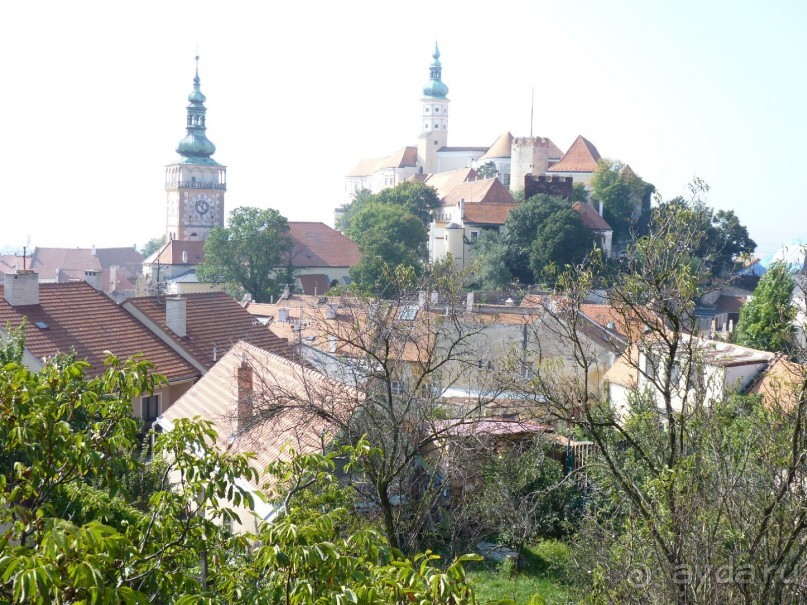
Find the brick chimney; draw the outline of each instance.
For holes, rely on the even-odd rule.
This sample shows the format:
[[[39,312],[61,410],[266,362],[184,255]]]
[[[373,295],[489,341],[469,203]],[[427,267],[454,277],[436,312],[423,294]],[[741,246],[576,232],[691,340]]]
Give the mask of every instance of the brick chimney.
[[[101,277],[101,271],[94,269],[84,269],[84,280],[89,284],[96,290],[102,290]]]
[[[181,338],[187,336],[187,299],[178,296],[174,297],[166,298],[165,302],[166,314],[166,325],[175,335]]]
[[[4,298],[6,302],[12,306],[34,305],[39,304],[39,289],[38,274],[32,270],[17,270],[17,273],[8,273],[4,275]]]
[[[253,369],[246,360],[245,356],[242,355],[241,362],[237,370],[237,417],[238,431],[243,430],[250,422],[254,416],[253,399]]]

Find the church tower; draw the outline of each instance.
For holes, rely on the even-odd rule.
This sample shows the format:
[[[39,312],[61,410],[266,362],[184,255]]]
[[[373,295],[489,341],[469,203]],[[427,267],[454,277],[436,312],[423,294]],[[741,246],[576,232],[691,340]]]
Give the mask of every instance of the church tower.
[[[421,102],[422,113],[421,117],[422,131],[418,141],[418,164],[424,173],[432,173],[437,172],[437,151],[447,145],[448,123],[448,88],[442,81],[442,67],[439,59],[440,53],[436,42],[433,54],[433,61],[430,67],[429,80],[424,87]]]
[[[179,161],[166,167],[167,216],[166,225],[166,239],[171,240],[204,240],[213,227],[224,225],[224,194],[226,190],[226,167],[213,160],[211,156],[215,153],[215,146],[206,136],[206,108],[204,104],[206,97],[201,92],[197,55],[193,90],[188,97],[186,136],[180,141],[176,150],[181,157]]]

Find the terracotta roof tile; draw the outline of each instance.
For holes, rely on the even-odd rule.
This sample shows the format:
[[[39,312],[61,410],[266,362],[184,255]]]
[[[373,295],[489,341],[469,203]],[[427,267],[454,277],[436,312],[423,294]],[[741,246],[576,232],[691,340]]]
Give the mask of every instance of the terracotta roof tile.
[[[299,268],[308,267],[351,267],[357,264],[360,259],[359,247],[352,241],[339,232],[321,222],[299,222],[289,221],[289,234],[294,244],[292,260],[292,265]]]
[[[385,160],[385,162],[379,165],[377,169],[392,168],[414,167],[417,163],[417,147],[409,146],[401,149],[395,152]]]
[[[580,134],[568,150],[563,156],[560,161],[547,169],[547,172],[594,172],[601,157],[595,146]]]
[[[453,188],[466,181],[476,179],[476,172],[470,168],[461,169],[429,174],[422,182],[434,188],[437,192],[439,199],[445,197]]]
[[[457,204],[460,200],[464,200],[466,205],[478,203],[499,204],[515,204],[515,200],[507,189],[497,177],[488,179],[457,183],[445,192],[438,190],[438,194],[441,194],[441,202],[443,206],[449,206]]]
[[[308,275],[300,275],[299,278],[304,294],[309,295],[324,295],[330,289],[330,284],[326,275],[322,274],[312,274]]]
[[[489,225],[503,225],[505,220],[511,211],[518,204],[504,204],[498,203],[494,204],[482,203],[477,204],[466,204],[464,207],[464,214],[463,219],[466,224]]]
[[[487,151],[479,159],[480,161],[495,158],[510,158],[512,151],[512,145],[514,138],[512,134],[508,131],[499,136]]]
[[[786,411],[793,409],[804,394],[805,379],[807,375],[807,366],[793,362],[783,357],[777,357],[762,375],[752,386],[748,392],[762,397],[764,403],[769,407],[780,407]]]
[[[124,304],[127,309],[143,314],[163,333],[191,355],[198,363],[208,369],[238,341],[243,340],[261,348],[282,356],[291,357],[288,342],[279,338],[265,326],[261,324],[233,298],[223,292],[186,293],[182,297],[186,299],[186,337],[179,337],[166,327],[165,301],[156,297],[137,297],[128,299]]]
[[[166,376],[172,382],[199,377],[197,370],[111,299],[85,282],[43,283],[39,285],[40,304],[14,307],[1,298],[4,290],[0,285],[0,325],[18,326],[23,318],[27,318],[26,348],[37,358],[75,351],[78,358],[89,362],[93,368],[87,375],[94,376],[103,373],[104,351],[110,351],[122,359],[139,354],[155,365],[155,371]],[[35,322],[44,322],[45,328],[36,327]]]
[[[181,265],[179,264],[196,265],[202,263],[204,259],[204,241],[200,240],[170,240],[150,259],[153,264],[158,262],[167,265]],[[183,262],[184,257],[183,253],[187,253],[187,262]]]
[[[162,415],[162,421],[173,422],[180,418],[201,417],[212,422],[218,435],[216,445],[220,450],[235,453],[254,452],[253,466],[261,475],[270,462],[291,458],[290,446],[302,454],[320,451],[335,436],[336,428],[315,414],[305,409],[305,404],[313,396],[317,405],[330,406],[335,416],[345,421],[359,400],[360,395],[354,390],[315,371],[246,343],[238,342],[212,369]],[[254,420],[238,427],[238,386],[237,371],[243,362],[252,370],[252,396]],[[270,399],[273,395],[298,404],[292,408],[272,413],[267,409],[275,402]]]
[[[590,204],[586,203],[575,202],[572,207],[580,216],[582,224],[588,229],[596,231],[612,231],[611,227]]]

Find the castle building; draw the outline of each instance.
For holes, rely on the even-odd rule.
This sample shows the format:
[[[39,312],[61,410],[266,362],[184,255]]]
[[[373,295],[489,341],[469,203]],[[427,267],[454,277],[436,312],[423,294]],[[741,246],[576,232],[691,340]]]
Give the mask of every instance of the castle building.
[[[421,92],[421,133],[416,146],[405,147],[386,157],[361,160],[345,178],[344,203],[350,203],[358,191],[365,190],[375,193],[408,180],[423,182],[437,190],[442,205],[432,213],[428,246],[430,263],[451,256],[461,268],[471,261],[473,245],[483,231],[501,229],[509,213],[517,204],[512,194],[523,191],[527,197],[537,193],[545,193],[571,199],[573,183],[582,183],[588,188],[600,157],[597,147],[580,135],[565,153],[549,138],[537,136],[516,137],[510,132],[503,132],[490,146],[470,147],[452,147],[448,145],[449,119],[448,87],[443,81],[439,47],[435,44],[428,80]],[[597,210],[585,204],[575,208],[585,226],[595,233],[606,254],[610,254],[612,231]],[[495,166],[495,177],[479,168],[486,164]]]
[[[178,162],[166,166],[165,186],[167,194],[166,240],[204,240],[213,228],[224,224],[224,195],[226,191],[226,168],[211,157],[216,151],[215,145],[206,137],[206,96],[201,92],[197,55],[193,89],[188,98],[186,135],[179,143],[176,150],[180,157]]]

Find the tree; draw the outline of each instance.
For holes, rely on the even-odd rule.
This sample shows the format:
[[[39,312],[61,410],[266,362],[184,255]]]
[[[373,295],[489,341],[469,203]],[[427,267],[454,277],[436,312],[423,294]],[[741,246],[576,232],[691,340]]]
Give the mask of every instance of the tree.
[[[559,316],[558,329],[574,346],[578,368],[572,373],[560,373],[550,365],[539,367],[529,390],[544,415],[551,414],[592,441],[596,449],[596,463],[588,471],[597,491],[590,516],[580,531],[581,561],[592,578],[588,603],[675,603],[680,605],[737,603],[800,603],[807,578],[805,464],[807,457],[807,376],[802,368],[792,367],[781,398],[765,401],[730,394],[731,385],[715,382],[715,373],[707,369],[711,347],[693,329],[696,298],[711,269],[695,252],[705,236],[698,219],[700,200],[696,199],[663,207],[653,215],[649,235],[631,245],[611,294],[611,303],[627,330],[627,349],[618,362],[621,374],[612,374],[629,396],[625,407],[615,408],[604,391],[592,379],[598,364],[578,332],[580,307],[592,289],[593,272],[586,264],[572,268],[558,278],[557,304],[544,306],[543,313]],[[719,387],[729,392],[723,399],[714,395]]]
[[[309,318],[330,349],[329,359],[342,359],[337,369],[330,369],[358,393],[358,397],[345,401],[351,394],[330,389],[326,393],[311,384],[304,398],[271,380],[256,392],[254,404],[264,418],[272,418],[276,412],[294,408],[299,418],[318,417],[328,421],[345,444],[354,445],[366,438],[374,451],[359,462],[354,487],[378,518],[389,544],[410,553],[420,550],[434,535],[440,511],[439,503],[448,478],[441,472],[447,449],[440,447],[440,440],[454,428],[475,418],[484,405],[493,400],[500,391],[497,370],[478,369],[479,349],[485,342],[485,323],[463,315],[465,275],[454,272],[450,262],[440,263],[422,279],[400,266],[387,276],[395,295],[382,301],[368,296],[343,297],[336,320]],[[441,395],[448,389],[467,385],[473,384],[475,394],[461,409],[446,407]],[[432,292],[440,301],[432,304]],[[417,305],[419,289],[424,293]]]
[[[473,245],[472,250],[474,261],[475,280],[482,289],[496,290],[506,288],[511,284],[513,277],[507,264],[507,250],[504,239],[499,231],[489,230],[483,230],[478,239]]]
[[[750,238],[746,227],[740,223],[733,210],[726,211],[722,210],[716,212],[701,199],[694,204],[690,204],[690,218],[704,234],[693,254],[704,261],[712,277],[728,277],[736,262],[743,257],[752,254],[757,244]],[[681,196],[659,204],[659,208],[676,205],[687,206],[687,202]],[[708,185],[697,179],[695,185],[705,193],[709,191]]]
[[[591,196],[594,201],[604,203],[603,216],[612,228],[614,232],[614,240],[620,240],[624,239],[629,235],[632,224],[639,215],[650,211],[650,199],[655,188],[638,177],[623,163],[615,160],[603,159],[599,161],[591,182]]]
[[[577,213],[572,210],[569,202],[560,198],[540,194],[532,197],[512,210],[505,221],[503,241],[507,250],[506,259],[507,268],[520,282],[528,284],[541,280],[543,269],[551,263],[563,265],[569,262],[578,262],[593,246],[593,238],[590,232],[584,228]],[[564,236],[559,237],[555,231],[563,232]]]
[[[435,189],[422,183],[411,181],[406,181],[393,187],[385,189],[375,194],[366,189],[357,192],[352,202],[343,207],[344,212],[337,223],[337,228],[346,234],[357,234],[358,230],[353,224],[355,219],[366,206],[372,203],[376,203],[393,206],[406,211],[419,219],[427,229],[431,221],[431,211],[441,205]]]
[[[490,160],[476,167],[476,174],[483,179],[487,179],[492,178],[497,176],[499,172],[494,161]]]
[[[162,247],[166,242],[166,238],[164,234],[160,236],[152,238],[145,243],[140,249],[140,253],[144,258],[148,258],[150,256]]]
[[[546,218],[537,228],[530,248],[529,265],[535,278],[546,277],[545,269],[553,265],[564,266],[581,262],[585,256],[593,250],[595,246],[593,234],[583,225],[577,212],[565,205],[550,213]]]
[[[795,322],[797,311],[792,299],[795,286],[791,271],[784,263],[774,263],[768,269],[761,279],[751,298],[740,308],[740,316],[735,335],[736,342],[741,345],[773,352],[795,353]]]
[[[197,575],[204,552],[227,548],[228,539],[215,525],[230,513],[218,502],[229,488],[236,503],[247,496],[234,484],[236,477],[253,477],[248,458],[221,456],[209,450],[210,436],[202,425],[187,425],[158,442],[156,452],[169,454],[171,462],[159,490],[151,496],[147,512],[134,508],[128,501],[120,479],[138,463],[129,454],[137,444],[139,425],[131,416],[131,399],[160,385],[163,379],[149,374],[149,364],[143,361],[122,362],[110,356],[103,376],[89,381],[83,377],[87,364],[62,357],[52,360],[38,373],[12,362],[0,368],[0,502],[0,523],[3,533],[0,543],[0,599],[10,603],[147,602],[148,598],[164,603],[183,594],[204,592],[205,577]],[[168,472],[175,478],[169,491]]]
[[[277,210],[248,207],[240,207],[231,211],[227,227],[214,227],[205,242],[205,261],[196,268],[200,280],[228,284],[234,292],[239,290],[250,293],[256,302],[269,302],[280,295],[293,278],[291,263],[292,241],[288,234],[287,220]]]
[[[402,206],[373,201],[367,204],[354,216],[347,236],[354,240],[358,246],[361,254],[361,261],[350,270],[351,278],[360,289],[377,294],[381,294],[389,289],[390,283],[386,278],[385,268],[406,267],[418,274],[422,273],[425,250],[428,234],[422,221],[408,210]]]

